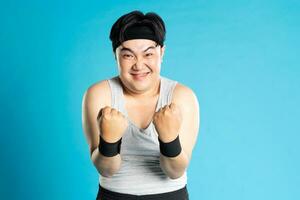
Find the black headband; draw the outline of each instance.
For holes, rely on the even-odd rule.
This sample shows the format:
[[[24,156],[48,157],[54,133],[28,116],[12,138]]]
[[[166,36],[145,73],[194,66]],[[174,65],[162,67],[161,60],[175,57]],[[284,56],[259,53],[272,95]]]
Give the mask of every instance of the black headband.
[[[133,39],[147,39],[152,40],[158,43],[159,43],[159,41],[153,30],[148,26],[144,25],[137,25],[127,28],[125,32],[124,33],[124,37],[122,41],[116,41],[116,43],[113,43],[113,47],[114,51],[122,42]]]

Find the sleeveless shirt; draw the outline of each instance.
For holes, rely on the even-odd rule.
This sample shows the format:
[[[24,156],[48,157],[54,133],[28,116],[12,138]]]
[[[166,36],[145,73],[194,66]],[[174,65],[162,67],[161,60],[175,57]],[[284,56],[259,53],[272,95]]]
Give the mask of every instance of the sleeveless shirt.
[[[155,194],[169,192],[183,188],[187,183],[187,179],[186,170],[180,178],[175,179],[171,179],[165,175],[161,168],[159,159],[160,155],[159,145],[157,132],[152,121],[147,128],[143,129],[138,127],[129,119],[128,114],[125,108],[124,95],[122,86],[119,77],[116,76],[109,79],[108,80],[111,92],[111,107],[116,109],[126,117],[128,121],[128,126],[124,133],[122,139],[120,155],[121,155],[121,165],[119,171],[115,173],[112,177],[105,177],[99,174],[99,181],[101,186],[106,189],[116,192],[137,195]],[[155,111],[156,112],[162,107],[171,103],[173,90],[178,82],[162,76],[160,76],[159,96]]]

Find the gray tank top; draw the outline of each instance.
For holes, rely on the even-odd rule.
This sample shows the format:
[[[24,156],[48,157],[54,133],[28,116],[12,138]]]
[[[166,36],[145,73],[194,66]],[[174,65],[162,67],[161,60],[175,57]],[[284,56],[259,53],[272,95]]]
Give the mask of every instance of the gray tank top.
[[[118,172],[111,177],[105,177],[99,174],[99,182],[102,187],[115,192],[139,195],[154,194],[174,191],[183,188],[187,182],[186,170],[180,178],[176,179],[171,179],[165,175],[160,166],[159,157],[160,155],[158,137],[154,124],[151,122],[147,128],[143,129],[138,128],[128,117],[124,104],[123,88],[122,87],[118,76],[108,79],[112,95],[112,105],[110,106],[120,111],[128,120],[128,126],[122,138],[121,150],[120,154],[121,154],[122,163]],[[160,92],[158,102],[156,108],[156,112],[162,107],[171,103],[172,95],[174,89],[178,81],[171,80],[160,75]]]

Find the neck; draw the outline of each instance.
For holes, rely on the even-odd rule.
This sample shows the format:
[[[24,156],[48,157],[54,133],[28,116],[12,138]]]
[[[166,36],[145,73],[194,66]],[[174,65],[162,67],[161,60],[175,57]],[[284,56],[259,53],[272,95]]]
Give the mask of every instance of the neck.
[[[146,100],[150,98],[157,97],[160,91],[160,79],[158,80],[152,88],[146,91],[140,92],[136,92],[129,89],[121,82],[122,87],[123,89],[124,95],[125,95],[130,98],[141,100]]]

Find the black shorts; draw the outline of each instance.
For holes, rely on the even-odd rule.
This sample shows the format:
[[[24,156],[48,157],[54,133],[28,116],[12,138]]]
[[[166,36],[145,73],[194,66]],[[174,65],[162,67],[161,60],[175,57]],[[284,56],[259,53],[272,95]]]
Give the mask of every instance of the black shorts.
[[[120,193],[114,192],[106,189],[100,186],[100,184],[99,183],[99,188],[96,200],[189,200],[189,198],[187,188],[186,186],[181,189],[175,191],[164,193],[157,194],[143,195],[135,195]]]

